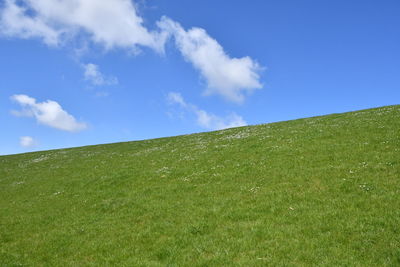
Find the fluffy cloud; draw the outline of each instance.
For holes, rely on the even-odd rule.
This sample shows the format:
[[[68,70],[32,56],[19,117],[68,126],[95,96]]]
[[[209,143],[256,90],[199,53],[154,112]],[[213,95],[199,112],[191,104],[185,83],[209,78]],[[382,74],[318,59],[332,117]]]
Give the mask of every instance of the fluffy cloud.
[[[231,101],[238,102],[242,102],[244,98],[244,92],[249,92],[262,87],[259,77],[260,66],[253,60],[249,57],[237,58],[232,58],[228,56],[220,44],[214,39],[210,37],[204,29],[198,28],[193,28],[187,31],[178,23],[168,18],[164,17],[157,23],[160,28],[167,32],[175,38],[176,45],[186,60],[193,64],[194,67],[199,70],[202,76],[206,79],[208,86],[207,94],[219,94]]]
[[[216,40],[209,36],[203,28],[193,28],[186,30],[178,23],[166,17],[157,22],[158,27],[157,31],[151,31],[143,26],[143,18],[138,15],[136,8],[132,0],[5,0],[0,13],[0,33],[7,36],[25,38],[39,38],[49,45],[57,46],[76,37],[80,40],[90,40],[94,43],[101,45],[107,49],[118,48],[125,48],[134,52],[143,47],[148,47],[160,53],[164,52],[165,43],[168,38],[173,37],[176,45],[182,56],[198,70],[207,84],[206,95],[217,94],[230,101],[239,103],[243,101],[246,95],[262,87],[259,76],[260,68],[256,61],[247,56],[239,58],[230,57]],[[91,80],[95,83],[102,83],[106,81],[93,64],[87,72]]]
[[[41,38],[47,45],[58,45],[67,39],[80,34],[87,34],[94,43],[100,44],[109,49],[117,47],[135,49],[138,45],[152,48],[159,52],[163,52],[166,33],[151,32],[143,26],[143,19],[137,14],[135,6],[130,0],[109,0],[105,1],[93,0],[60,0],[56,1],[52,0],[5,0],[4,7],[1,11],[0,16],[0,29],[3,34],[10,36],[14,36],[24,38]]]
[[[43,102],[38,102],[33,98],[26,95],[14,95],[10,98],[19,104],[24,108],[20,111],[13,111],[13,115],[19,116],[34,117],[38,123],[52,127],[61,130],[72,132],[77,132],[83,130],[87,128],[86,124],[82,122],[78,122],[74,117],[66,112],[57,102],[50,100]]]
[[[220,117],[201,109],[194,105],[186,102],[180,94],[175,92],[170,92],[167,97],[168,102],[171,104],[175,104],[196,115],[198,125],[204,128],[213,130],[217,130],[235,127],[246,126],[247,124],[245,120],[240,116],[232,112],[228,117]]]
[[[16,36],[22,38],[31,38],[38,37],[42,38],[45,43],[49,45],[57,45],[62,31],[54,29],[48,26],[47,23],[38,17],[29,17],[24,13],[28,10],[15,4],[15,0],[6,0],[4,4],[5,5],[4,9],[0,12],[0,29],[2,34],[9,36]]]
[[[32,137],[28,136],[23,136],[21,137],[20,138],[20,146],[26,148],[32,147],[36,145],[36,142]]]
[[[98,66],[94,64],[90,63],[86,64],[83,64],[82,66],[84,70],[84,78],[89,81],[94,85],[99,85],[97,86],[106,85],[113,85],[118,84],[118,79],[115,77],[105,77],[100,71]]]

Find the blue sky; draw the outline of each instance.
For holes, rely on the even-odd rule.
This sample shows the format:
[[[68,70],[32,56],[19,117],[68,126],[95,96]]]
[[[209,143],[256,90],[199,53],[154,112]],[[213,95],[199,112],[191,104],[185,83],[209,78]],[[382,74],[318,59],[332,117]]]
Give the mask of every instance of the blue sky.
[[[0,8],[0,155],[75,146],[136,140],[206,131],[244,125],[251,125],[395,104],[400,104],[400,2],[396,0],[313,1],[309,0],[273,1],[264,0],[240,1],[114,0],[62,0],[56,6],[54,0],[1,0]]]

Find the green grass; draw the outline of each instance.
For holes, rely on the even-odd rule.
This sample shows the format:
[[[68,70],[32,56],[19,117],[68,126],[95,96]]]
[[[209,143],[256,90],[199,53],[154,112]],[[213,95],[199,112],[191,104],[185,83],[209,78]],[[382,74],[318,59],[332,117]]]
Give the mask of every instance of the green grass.
[[[375,266],[400,266],[400,105],[361,111],[204,133],[159,139],[20,154],[0,157],[0,266],[74,266],[97,265],[136,266],[301,266],[308,265]]]

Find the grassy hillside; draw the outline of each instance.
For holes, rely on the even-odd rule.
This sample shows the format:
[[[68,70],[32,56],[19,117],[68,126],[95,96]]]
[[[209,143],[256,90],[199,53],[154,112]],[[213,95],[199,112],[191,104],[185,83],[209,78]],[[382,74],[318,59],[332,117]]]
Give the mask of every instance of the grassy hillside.
[[[400,105],[313,118],[168,138],[39,152],[0,157],[0,266],[36,265],[55,266],[100,265],[135,266],[218,266],[312,265],[355,265],[400,266]]]

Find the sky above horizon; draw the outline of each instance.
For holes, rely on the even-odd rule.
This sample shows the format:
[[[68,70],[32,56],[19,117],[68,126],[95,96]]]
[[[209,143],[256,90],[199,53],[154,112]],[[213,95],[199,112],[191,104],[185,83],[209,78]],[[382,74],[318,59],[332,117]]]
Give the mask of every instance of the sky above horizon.
[[[278,1],[260,0],[246,1],[110,0],[0,0],[0,155],[42,150],[163,137],[294,119],[396,104],[400,103],[400,0],[371,0],[337,1],[288,0]]]

